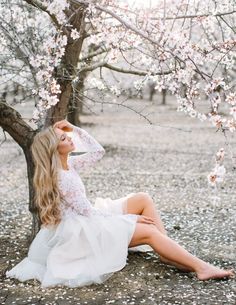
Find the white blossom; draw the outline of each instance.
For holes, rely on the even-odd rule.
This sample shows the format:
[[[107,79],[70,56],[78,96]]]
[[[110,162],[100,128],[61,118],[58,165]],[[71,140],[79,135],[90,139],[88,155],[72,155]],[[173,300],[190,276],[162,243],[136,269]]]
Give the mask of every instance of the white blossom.
[[[218,152],[216,153],[215,160],[217,164],[221,164],[223,161],[225,156],[225,152],[224,148],[220,148]]]
[[[226,100],[225,101],[233,106],[236,105],[236,92],[232,93],[233,92],[229,93],[226,97]]]
[[[231,106],[230,113],[236,121],[236,106],[233,106],[232,108]]]
[[[227,120],[225,125],[226,127],[227,128],[228,128],[230,132],[234,132],[236,129],[236,123],[234,119],[229,119],[231,120]]]
[[[121,94],[121,90],[115,86],[112,86],[109,88],[112,94],[119,96]]]
[[[48,1],[44,1],[47,6],[48,11],[52,14],[56,16],[58,21],[60,24],[64,24],[65,23],[67,19],[65,13],[64,15],[64,10],[68,8],[69,8],[69,4],[67,0],[56,0],[50,1],[46,0]]]
[[[56,94],[61,93],[60,86],[55,79],[52,79],[52,80],[50,84],[51,93],[54,94]]]
[[[80,38],[80,34],[79,33],[76,29],[72,29],[71,33],[71,37],[75,40]]]
[[[210,114],[209,119],[212,122],[213,126],[214,126],[218,128],[222,128],[224,124],[226,121],[226,119],[219,115],[211,115]]]
[[[216,164],[215,168],[213,170],[208,176],[208,180],[209,184],[211,184],[213,186],[217,183],[221,183],[223,182],[225,177],[226,171],[225,167],[222,165],[220,165]]]
[[[106,89],[106,87],[102,81],[94,77],[90,78],[89,79],[88,77],[87,82],[91,87],[96,88],[100,90],[102,90]]]

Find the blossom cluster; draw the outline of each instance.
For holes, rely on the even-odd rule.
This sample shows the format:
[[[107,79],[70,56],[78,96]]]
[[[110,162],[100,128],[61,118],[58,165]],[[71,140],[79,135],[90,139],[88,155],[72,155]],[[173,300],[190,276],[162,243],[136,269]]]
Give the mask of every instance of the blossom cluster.
[[[33,114],[33,120],[38,121],[44,115],[45,111],[55,105],[59,102],[59,94],[61,93],[60,86],[57,81],[54,77],[54,69],[61,63],[61,59],[65,52],[65,47],[67,43],[67,37],[64,35],[55,35],[54,37],[50,37],[42,46],[42,50],[41,52],[45,55],[38,55],[30,57],[30,64],[37,69],[36,77],[40,86],[38,90],[33,90],[33,94],[37,95],[39,98],[39,100]]]
[[[59,66],[67,44],[67,37],[54,27],[47,13],[38,14],[38,10],[26,6],[24,1],[18,0],[13,2],[6,0],[4,5],[0,5],[0,16],[3,21],[0,26],[2,31],[0,35],[1,49],[2,56],[0,62],[2,66],[1,83],[15,82],[28,90],[28,96],[35,97],[35,107],[32,120],[36,122],[42,119],[47,109],[58,103],[59,99],[58,97],[61,92],[60,87],[55,77],[55,68]],[[66,21],[63,11],[68,5],[67,1],[58,1],[42,1],[42,5],[47,8],[48,12],[56,17],[59,25]]]
[[[146,76],[135,80],[133,86],[140,91],[151,79],[155,84],[155,89],[160,92],[165,89],[176,96],[178,104],[178,111],[183,111],[194,117],[204,120],[208,119],[215,127],[234,131],[235,119],[235,107],[228,107],[225,120],[220,113],[220,108],[233,103],[235,95],[233,85],[233,66],[235,62],[234,49],[236,42],[233,31],[229,24],[234,24],[235,18],[233,14],[228,14],[235,9],[234,1],[223,0],[220,4],[216,4],[212,1],[205,2],[199,1],[196,10],[196,1],[178,1],[169,0],[164,7],[162,2],[154,4],[152,8],[133,9],[127,4],[122,3],[118,4],[114,1],[105,1],[100,4],[113,11],[117,17],[112,18],[107,11],[99,10],[96,0],[91,7],[87,20],[93,25],[94,31],[87,40],[88,44],[105,47],[108,51],[106,55],[106,61],[113,64],[123,65],[123,58],[125,58],[126,64],[138,71],[146,71]],[[206,99],[209,103],[210,109],[209,113],[198,110],[198,102]],[[219,22],[218,14],[222,14],[222,18],[228,22]],[[196,17],[187,18],[189,14]],[[219,36],[219,31],[224,34]],[[163,15],[167,17],[163,21]],[[181,14],[183,18],[178,19]]]
[[[203,121],[207,119],[218,128],[231,131],[235,131],[235,95],[233,79],[235,73],[233,69],[235,62],[234,50],[236,42],[233,29],[235,22],[235,14],[230,13],[235,10],[235,0],[222,0],[219,4],[212,0],[208,1],[184,0],[177,1],[171,0],[154,2],[152,7],[146,6],[140,7],[124,1],[106,0],[96,1],[81,1],[88,4],[83,7],[86,14],[85,23],[87,35],[84,41],[81,53],[88,54],[88,50],[92,45],[93,50],[102,50],[101,55],[93,57],[92,63],[105,62],[118,67],[142,72],[134,81],[133,86],[140,90],[150,81],[154,82],[156,91],[166,90],[175,96],[178,104],[178,111],[182,111]],[[61,27],[54,26],[48,15],[42,12],[39,18],[38,11],[34,18],[25,17],[38,41],[43,43],[34,47],[34,52],[27,54],[31,66],[35,72],[38,85],[33,92],[40,98],[33,116],[35,120],[41,118],[40,114],[58,102],[60,88],[55,77],[55,70],[61,63],[68,41],[68,35],[62,34],[61,30],[62,26],[69,29],[70,36],[74,41],[80,38],[80,30],[71,27],[67,14],[71,4],[70,0],[41,0],[42,4]],[[89,87],[93,87],[95,82],[98,90],[107,90],[107,86],[102,86],[102,80],[94,81],[93,77],[88,77],[87,83]],[[15,21],[22,12],[20,6],[11,11],[11,16]],[[207,99],[208,104],[204,112],[197,107],[201,101]],[[78,73],[87,66],[87,61],[80,63],[78,58]],[[116,96],[121,90],[115,85],[111,85],[112,91]],[[19,31],[24,32],[24,20],[18,24]],[[42,25],[49,24],[46,31]],[[23,4],[22,0],[16,0],[16,2]],[[222,116],[221,107],[226,115]],[[4,35],[2,41],[4,47]],[[77,5],[81,5],[80,0]]]
[[[208,181],[211,186],[216,186],[217,183],[222,183],[224,180],[226,172],[226,170],[223,164],[225,153],[224,148],[222,148],[216,153],[215,160],[215,166],[212,171],[208,176]]]
[[[59,24],[63,25],[64,24],[67,22],[67,18],[65,13],[64,11],[69,8],[69,1],[65,0],[44,0],[43,3],[47,8],[47,9],[51,14],[55,16]]]

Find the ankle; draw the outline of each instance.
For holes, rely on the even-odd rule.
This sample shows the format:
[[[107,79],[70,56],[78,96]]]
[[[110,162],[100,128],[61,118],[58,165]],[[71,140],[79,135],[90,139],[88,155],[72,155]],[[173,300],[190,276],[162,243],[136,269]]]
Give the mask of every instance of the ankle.
[[[196,273],[200,273],[206,270],[210,265],[209,263],[202,261],[197,263],[195,267],[193,267]]]

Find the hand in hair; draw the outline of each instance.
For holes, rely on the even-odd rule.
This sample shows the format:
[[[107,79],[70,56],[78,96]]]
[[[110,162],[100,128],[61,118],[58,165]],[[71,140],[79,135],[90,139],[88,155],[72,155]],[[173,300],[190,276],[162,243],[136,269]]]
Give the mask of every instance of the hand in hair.
[[[73,131],[73,125],[66,120],[65,119],[60,121],[59,121],[54,124],[53,127],[54,128],[58,128],[64,131],[69,132]]]

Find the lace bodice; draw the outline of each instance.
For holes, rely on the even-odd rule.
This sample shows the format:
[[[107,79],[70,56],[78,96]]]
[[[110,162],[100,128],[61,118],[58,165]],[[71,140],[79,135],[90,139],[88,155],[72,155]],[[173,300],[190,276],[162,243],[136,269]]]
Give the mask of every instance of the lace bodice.
[[[79,215],[89,216],[93,214],[110,215],[110,213],[103,211],[101,211],[94,207],[87,198],[85,188],[79,174],[80,170],[93,165],[97,161],[102,158],[105,153],[104,149],[88,132],[81,128],[73,125],[72,140],[75,145],[75,151],[80,148],[78,143],[86,149],[86,153],[76,156],[69,156],[68,160],[69,170],[59,169],[58,181],[59,189],[62,195],[63,199],[61,205],[62,218],[71,215]]]

